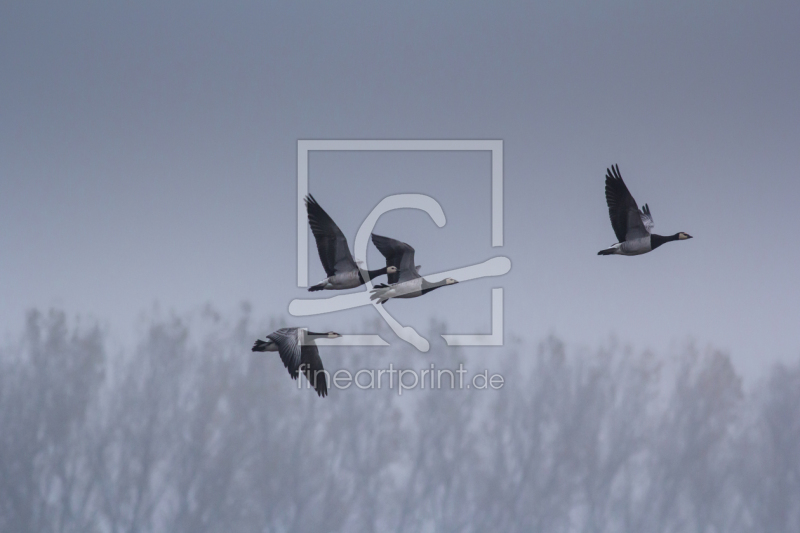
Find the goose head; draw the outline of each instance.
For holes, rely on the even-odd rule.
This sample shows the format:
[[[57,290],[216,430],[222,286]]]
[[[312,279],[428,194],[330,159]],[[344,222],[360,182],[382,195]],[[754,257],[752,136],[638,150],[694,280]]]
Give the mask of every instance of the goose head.
[[[692,236],[684,232],[679,232],[678,235],[678,240],[684,240],[693,238]]]
[[[389,266],[388,268],[387,266],[386,272],[389,274],[393,274],[398,272],[398,268],[395,266]]]
[[[452,278],[447,278],[444,280],[444,284],[446,285],[450,285],[458,283],[458,281]]]
[[[331,331],[330,331],[325,334],[326,338],[332,339],[342,337],[342,335],[338,333]]]

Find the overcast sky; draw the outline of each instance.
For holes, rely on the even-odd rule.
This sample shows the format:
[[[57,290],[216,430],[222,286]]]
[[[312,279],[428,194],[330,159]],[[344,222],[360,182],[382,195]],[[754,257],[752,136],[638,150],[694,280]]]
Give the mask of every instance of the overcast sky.
[[[613,336],[638,348],[666,351],[691,340],[728,351],[741,370],[753,374],[772,360],[800,357],[800,245],[795,234],[800,226],[800,2],[548,2],[504,4],[407,2],[390,5],[360,2],[314,4],[218,3],[4,3],[0,15],[0,318],[4,337],[17,336],[27,308],[59,306],[73,315],[98,319],[122,339],[154,304],[183,314],[209,302],[228,313],[248,299],[257,318],[284,317],[285,323],[361,334],[375,310],[364,308],[306,320],[288,316],[290,299],[310,296],[296,285],[297,139],[501,139],[504,144],[505,196],[505,247],[491,248],[489,153],[313,153],[309,164],[309,189],[353,242],[359,225],[381,198],[399,192],[423,192],[439,200],[449,220],[441,230],[423,212],[395,212],[382,217],[375,231],[413,244],[423,273],[432,273],[505,255],[513,262],[509,275],[447,287],[418,299],[386,304],[402,324],[421,325],[431,316],[447,320],[448,333],[489,332],[491,287],[505,287],[506,332],[534,342],[553,332],[575,346],[595,346]],[[616,162],[638,204],[650,203],[658,234],[689,233],[696,237],[639,257],[597,257],[597,251],[615,242],[603,194],[605,168]],[[314,248],[309,248],[311,282],[325,277]],[[374,248],[368,257],[373,266],[381,262]]]

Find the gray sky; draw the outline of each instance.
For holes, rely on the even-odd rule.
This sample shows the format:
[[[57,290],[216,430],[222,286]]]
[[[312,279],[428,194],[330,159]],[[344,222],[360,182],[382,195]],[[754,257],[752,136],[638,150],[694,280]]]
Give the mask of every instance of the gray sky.
[[[415,2],[388,6],[364,2],[270,6],[255,2],[234,6],[145,2],[123,6],[6,3],[0,10],[0,317],[3,335],[17,335],[27,308],[53,306],[100,320],[124,339],[138,317],[156,302],[164,309],[186,312],[209,302],[226,312],[250,299],[257,317],[287,316],[287,323],[357,333],[376,313],[366,308],[302,322],[287,315],[288,301],[308,294],[296,287],[295,203],[297,139],[503,139],[505,154],[505,247],[490,248],[489,158],[487,153],[315,153],[310,162],[310,190],[353,242],[359,224],[382,197],[399,192],[429,193],[442,204],[449,222],[440,230],[421,212],[393,213],[381,219],[376,231],[412,243],[424,274],[467,265],[498,255],[510,256],[513,266],[508,276],[447,287],[422,299],[387,303],[400,322],[413,325],[433,316],[448,320],[449,333],[488,332],[490,287],[505,286],[506,332],[534,341],[552,332],[575,345],[595,345],[614,336],[637,347],[665,351],[690,339],[728,350],[744,372],[756,372],[768,361],[800,356],[800,247],[793,233],[800,227],[800,71],[800,3],[791,1],[750,3],[657,2],[480,4]],[[686,231],[697,238],[633,258],[595,256],[615,240],[602,193],[605,168],[616,162],[637,202],[650,204],[659,234]],[[313,247],[310,281],[325,277]]]

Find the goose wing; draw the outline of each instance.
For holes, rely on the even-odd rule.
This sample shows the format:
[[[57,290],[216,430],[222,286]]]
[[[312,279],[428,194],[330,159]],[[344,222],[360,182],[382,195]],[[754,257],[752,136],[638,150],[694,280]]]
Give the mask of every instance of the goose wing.
[[[418,272],[414,262],[414,256],[415,250],[409,245],[400,241],[380,235],[372,234],[372,242],[386,259],[386,267],[393,266],[398,267],[398,272],[393,274],[388,274],[388,283],[393,284],[411,280],[421,277]]]
[[[651,214],[650,209],[648,204],[642,205],[642,210],[640,213],[640,217],[645,228],[648,233],[652,233],[654,226],[654,221]]]
[[[319,396],[323,397],[327,395],[327,380],[317,346],[313,341],[309,341],[307,344],[303,344],[301,348],[301,366],[304,373],[309,382],[316,391]]]
[[[298,374],[298,370],[301,363],[301,346],[298,337],[298,328],[282,328],[266,336],[277,344],[280,357],[292,378],[297,380]]]
[[[310,227],[315,238],[320,259],[328,277],[333,276],[337,273],[352,271],[358,269],[350,252],[346,238],[340,229],[330,217],[310,194],[305,199]]]
[[[618,165],[613,165],[607,172],[605,184],[605,194],[612,226],[619,242],[644,237],[650,234],[643,220],[644,214],[638,209],[635,201],[621,177],[619,172]]]

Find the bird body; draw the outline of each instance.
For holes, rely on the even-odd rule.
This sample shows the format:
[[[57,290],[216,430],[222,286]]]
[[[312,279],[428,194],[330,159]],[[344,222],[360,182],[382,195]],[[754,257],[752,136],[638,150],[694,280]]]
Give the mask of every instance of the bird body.
[[[355,288],[366,283],[359,269],[355,271],[351,271],[337,272],[308,289],[311,292],[322,290],[341,290]],[[369,271],[369,278],[373,279],[378,276],[384,274],[386,269]]]
[[[278,344],[268,337],[266,341],[264,341],[257,339],[254,344],[252,351],[267,352],[274,352],[279,351]]]
[[[421,277],[416,279],[411,280],[391,285],[379,285],[374,288],[370,296],[371,300],[380,300],[381,305],[390,298],[413,298],[421,296],[431,291],[443,286],[453,284],[458,282],[450,278],[434,283],[429,282]]]
[[[602,251],[598,254],[603,255],[617,254],[624,255],[640,255],[648,252],[652,250],[651,245],[651,240],[650,236],[648,236],[618,243],[605,250]]]
[[[305,199],[310,227],[315,238],[320,259],[328,277],[317,284],[307,289],[311,292],[322,290],[341,290],[355,288],[366,283],[362,271],[352,256],[346,238],[341,230],[312,196],[308,195]],[[389,268],[385,267],[377,270],[368,271],[367,275],[370,280],[387,273],[396,272],[396,267]]]
[[[252,348],[252,352],[271,352],[278,351],[284,365],[293,379],[298,379],[301,370],[320,397],[327,396],[327,378],[315,340],[321,338],[337,338],[342,335],[334,332],[320,333],[309,332],[302,328],[281,328],[268,335],[266,341],[256,340]]]
[[[691,236],[683,232],[670,236],[663,236],[651,233],[654,225],[649,205],[645,204],[640,210],[621,177],[616,165],[607,170],[605,193],[611,223],[619,242],[606,249],[599,251],[597,255],[639,255],[652,251],[666,242],[677,240],[691,239]]]

